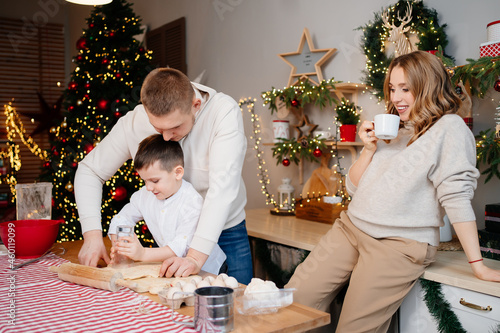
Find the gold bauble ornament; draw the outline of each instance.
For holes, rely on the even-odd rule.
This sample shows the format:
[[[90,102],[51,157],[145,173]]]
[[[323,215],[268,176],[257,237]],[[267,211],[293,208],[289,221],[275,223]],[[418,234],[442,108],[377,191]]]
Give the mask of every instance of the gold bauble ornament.
[[[57,128],[55,127],[51,127],[49,131],[50,131],[51,134],[55,134],[57,132]]]
[[[61,127],[66,128],[67,127],[67,123],[68,122],[64,121],[61,123]]]

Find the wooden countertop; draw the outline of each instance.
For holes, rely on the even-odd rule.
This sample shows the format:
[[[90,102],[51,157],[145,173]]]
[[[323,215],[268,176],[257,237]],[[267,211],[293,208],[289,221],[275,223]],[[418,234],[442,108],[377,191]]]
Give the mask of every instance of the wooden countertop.
[[[285,245],[311,251],[325,233],[331,228],[330,224],[300,219],[293,216],[279,216],[270,214],[270,209],[265,208],[263,209],[256,209],[246,210],[246,222],[248,234],[253,237],[259,238]]]
[[[330,315],[327,313],[296,303],[281,309],[276,314],[272,314],[253,316],[247,316],[241,315],[235,311],[234,333],[253,332],[261,333],[270,332],[280,332],[284,333],[301,332],[326,325],[330,322]],[[74,263],[78,263],[78,253],[84,241],[76,241],[74,242],[65,242],[61,244],[67,251],[62,257]],[[194,307],[183,306],[176,311],[182,314],[190,316],[194,316]],[[160,303],[159,296],[148,293],[141,293],[156,302]],[[106,237],[104,241],[108,249],[110,246],[110,240]],[[105,263],[101,260],[100,266],[104,267]]]
[[[270,214],[270,209],[265,208],[263,209],[254,209],[246,210],[246,221],[248,233],[250,236],[263,239],[285,245],[307,250],[312,250],[322,237],[332,226],[325,223],[299,219],[294,216],[278,216]],[[500,297],[500,283],[490,282],[479,280],[474,276],[463,251],[439,251],[437,255],[436,262],[432,264],[427,268],[422,277],[426,279],[466,289]],[[484,261],[487,266],[495,269],[500,270],[500,261],[485,258]]]

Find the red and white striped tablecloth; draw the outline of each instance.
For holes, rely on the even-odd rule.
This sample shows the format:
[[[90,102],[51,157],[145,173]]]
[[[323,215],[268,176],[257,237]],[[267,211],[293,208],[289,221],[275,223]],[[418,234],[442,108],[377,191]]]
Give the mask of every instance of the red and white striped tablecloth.
[[[49,271],[48,266],[59,265],[67,261],[53,254],[49,254],[45,259],[32,263],[17,270],[11,270],[7,255],[0,256],[0,332],[19,333],[35,333],[40,332],[69,333],[138,332],[177,332],[186,333],[195,331],[189,328],[173,323],[172,314],[178,320],[188,321],[190,317],[181,315],[162,305],[155,302],[144,296],[125,288],[117,292],[112,292],[79,285],[59,280],[57,274]],[[16,264],[24,261],[16,260]]]

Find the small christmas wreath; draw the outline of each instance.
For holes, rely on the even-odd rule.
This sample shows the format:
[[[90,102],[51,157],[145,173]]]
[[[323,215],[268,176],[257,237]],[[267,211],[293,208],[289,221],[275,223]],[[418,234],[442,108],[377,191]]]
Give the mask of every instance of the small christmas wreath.
[[[440,26],[438,22],[438,14],[434,9],[430,9],[425,6],[422,1],[399,0],[396,4],[384,10],[380,13],[375,13],[375,20],[357,29],[363,29],[364,41],[362,46],[367,59],[364,81],[365,84],[372,87],[374,95],[380,100],[384,98],[383,85],[388,66],[392,60],[393,56],[388,57],[385,52],[385,42],[389,40],[391,36],[391,28],[384,24],[384,15],[387,22],[395,28],[399,28],[403,29],[402,25],[406,23],[405,28],[409,30],[402,33],[407,40],[409,35],[413,33],[418,36],[419,41],[416,45],[419,50],[430,51],[437,51],[439,46],[444,50],[448,42],[447,37],[444,31],[446,24]],[[409,7],[411,10],[411,15],[407,15]],[[408,21],[400,19],[405,17]]]

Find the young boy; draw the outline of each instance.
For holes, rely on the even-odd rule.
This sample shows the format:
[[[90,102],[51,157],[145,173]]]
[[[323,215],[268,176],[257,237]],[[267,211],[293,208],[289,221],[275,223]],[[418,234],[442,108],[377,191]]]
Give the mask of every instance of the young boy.
[[[190,183],[183,179],[184,171],[183,152],[178,142],[172,141],[165,141],[161,135],[157,134],[148,137],[141,142],[134,160],[135,167],[140,176],[145,181],[145,186],[132,195],[129,203],[112,219],[108,233],[113,243],[111,254],[113,258],[116,252],[136,261],[162,261],[172,257],[185,257],[197,226],[203,203],[203,199]],[[159,248],[143,248],[135,234],[131,237],[123,237],[128,242],[116,242],[116,236],[117,226],[122,225],[134,226],[140,220],[144,220]],[[202,269],[213,274],[219,274],[221,268],[226,259],[225,255],[218,245],[216,245]]]

